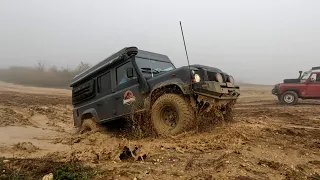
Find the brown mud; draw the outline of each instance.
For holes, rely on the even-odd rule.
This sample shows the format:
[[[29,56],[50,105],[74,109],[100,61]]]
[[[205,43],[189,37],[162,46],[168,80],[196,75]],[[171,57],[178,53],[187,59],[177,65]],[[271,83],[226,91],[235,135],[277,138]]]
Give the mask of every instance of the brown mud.
[[[280,105],[274,96],[270,95],[270,86],[242,86],[242,95],[235,105],[234,114],[234,121],[227,123],[217,123],[214,127],[204,132],[193,131],[176,136],[163,138],[158,137],[134,138],[129,135],[136,136],[130,131],[123,132],[108,128],[104,131],[78,135],[73,127],[71,99],[70,92],[66,90],[26,87],[3,83],[0,84],[0,155],[9,158],[48,158],[63,162],[80,162],[95,168],[104,170],[105,174],[98,174],[94,179],[233,179],[298,179],[317,178],[320,173],[320,101],[303,101],[299,104],[294,106]]]

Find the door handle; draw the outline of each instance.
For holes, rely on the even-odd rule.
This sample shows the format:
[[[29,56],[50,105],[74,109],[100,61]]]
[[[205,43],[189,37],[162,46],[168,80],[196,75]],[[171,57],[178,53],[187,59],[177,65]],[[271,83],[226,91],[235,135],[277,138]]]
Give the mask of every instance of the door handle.
[[[115,99],[117,100],[121,98],[122,97],[116,97]]]
[[[101,103],[97,103],[97,106],[102,106],[104,104]]]

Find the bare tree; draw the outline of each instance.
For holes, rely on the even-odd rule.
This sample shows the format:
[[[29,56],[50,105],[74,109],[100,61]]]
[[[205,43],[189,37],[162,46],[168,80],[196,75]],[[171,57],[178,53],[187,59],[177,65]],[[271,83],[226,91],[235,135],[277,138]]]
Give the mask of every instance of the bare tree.
[[[90,68],[90,65],[87,63],[81,62],[78,66],[76,70],[78,74],[79,73],[80,73]]]
[[[44,71],[45,69],[45,65],[43,61],[38,61],[37,64],[36,68],[41,71]]]

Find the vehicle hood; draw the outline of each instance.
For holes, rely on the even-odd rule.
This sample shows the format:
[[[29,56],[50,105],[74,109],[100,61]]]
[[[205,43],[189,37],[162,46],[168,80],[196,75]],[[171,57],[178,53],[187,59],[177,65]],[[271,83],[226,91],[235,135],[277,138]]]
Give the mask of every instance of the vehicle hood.
[[[288,83],[300,83],[301,81],[301,79],[285,79],[284,78],[283,83],[287,84]]]
[[[220,69],[213,67],[206,66],[197,64],[193,64],[195,65],[190,65],[190,68],[194,68],[208,70],[206,71],[216,72],[223,73]]]

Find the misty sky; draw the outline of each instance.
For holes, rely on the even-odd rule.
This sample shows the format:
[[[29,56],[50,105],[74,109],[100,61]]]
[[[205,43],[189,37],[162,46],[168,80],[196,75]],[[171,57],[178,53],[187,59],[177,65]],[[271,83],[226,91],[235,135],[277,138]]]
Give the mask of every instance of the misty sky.
[[[299,70],[308,70],[313,66],[320,66],[320,0],[200,0],[194,1],[188,0],[163,0],[159,1],[141,0],[72,0],[0,0],[0,68],[16,65],[35,66],[38,61],[42,61],[47,65],[67,66],[71,68],[77,66],[81,61],[95,64],[115,52],[126,46],[136,46],[141,49],[168,55],[177,67],[187,64],[180,30],[179,21],[182,21],[190,60],[190,64],[202,64],[219,68],[231,74],[237,79],[252,83],[273,84],[279,82],[284,78],[297,78]]]

